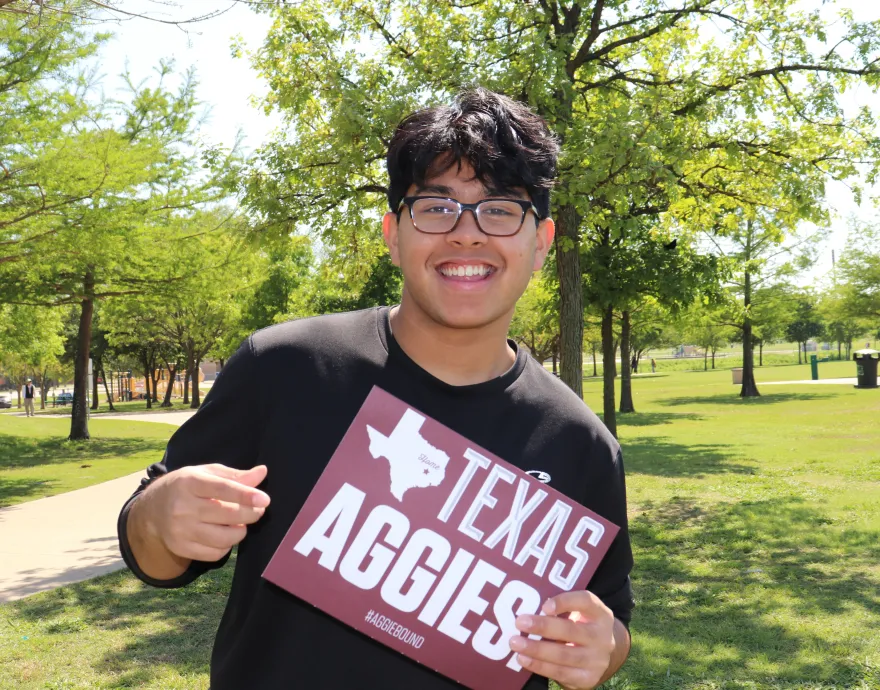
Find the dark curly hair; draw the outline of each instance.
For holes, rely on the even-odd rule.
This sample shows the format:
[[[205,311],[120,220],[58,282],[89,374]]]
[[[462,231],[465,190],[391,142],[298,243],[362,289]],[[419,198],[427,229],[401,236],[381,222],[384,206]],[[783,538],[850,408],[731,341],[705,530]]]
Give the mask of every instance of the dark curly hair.
[[[500,190],[525,189],[542,219],[550,214],[550,190],[554,182],[559,148],[556,138],[549,130],[544,120],[523,104],[483,88],[475,88],[461,92],[451,104],[424,109],[411,114],[398,125],[389,146],[387,161],[389,177],[388,199],[391,210],[397,212],[401,201],[412,184],[424,186],[427,178],[441,174],[455,165],[470,164],[477,178],[488,187]]]

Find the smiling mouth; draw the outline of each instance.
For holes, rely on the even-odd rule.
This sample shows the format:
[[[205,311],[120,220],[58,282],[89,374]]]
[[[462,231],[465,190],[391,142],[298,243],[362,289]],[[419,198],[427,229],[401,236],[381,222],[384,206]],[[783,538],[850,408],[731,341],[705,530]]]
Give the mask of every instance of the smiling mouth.
[[[465,280],[474,281],[485,280],[495,273],[497,269],[493,266],[486,264],[466,264],[468,265],[449,263],[445,263],[437,267],[437,271],[444,277],[459,280]]]

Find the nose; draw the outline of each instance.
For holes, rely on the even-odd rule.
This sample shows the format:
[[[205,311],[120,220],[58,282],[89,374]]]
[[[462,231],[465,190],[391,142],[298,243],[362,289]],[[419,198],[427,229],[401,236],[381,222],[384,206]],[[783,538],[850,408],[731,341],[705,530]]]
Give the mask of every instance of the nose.
[[[474,211],[470,209],[465,209],[462,214],[454,230],[446,235],[448,242],[456,246],[464,246],[468,247],[484,245],[487,241],[488,236],[480,230],[476,220],[476,216]]]

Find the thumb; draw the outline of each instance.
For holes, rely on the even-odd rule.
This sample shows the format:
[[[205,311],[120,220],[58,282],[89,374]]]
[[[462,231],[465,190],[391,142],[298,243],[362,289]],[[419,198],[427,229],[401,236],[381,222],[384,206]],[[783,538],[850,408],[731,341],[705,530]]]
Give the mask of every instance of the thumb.
[[[256,487],[265,480],[268,470],[266,465],[259,465],[245,471],[243,471],[236,477],[233,478],[240,483],[250,487]]]
[[[255,487],[261,483],[267,477],[267,466],[261,465],[245,470],[238,469],[215,463],[202,466],[203,470],[216,476],[232,480],[238,483],[251,487]]]

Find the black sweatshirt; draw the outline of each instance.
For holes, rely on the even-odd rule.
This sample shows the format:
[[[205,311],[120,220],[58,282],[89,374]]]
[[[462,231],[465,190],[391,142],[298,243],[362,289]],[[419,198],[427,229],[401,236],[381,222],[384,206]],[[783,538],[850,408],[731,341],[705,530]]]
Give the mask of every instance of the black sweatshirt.
[[[272,497],[271,506],[240,543],[231,592],[215,641],[211,662],[211,690],[314,688],[337,690],[359,688],[397,690],[451,690],[461,686],[361,634],[261,578],[262,573],[374,384],[519,468],[547,472],[551,486],[622,528],[588,587],[627,625],[633,605],[629,574],[633,563],[627,525],[624,474],[619,444],[578,397],[520,348],[512,369],[496,379],[475,385],[449,386],[422,369],[404,353],[391,334],[388,307],[357,312],[316,317],[273,326],[251,335],[223,369],[199,411],[171,437],[163,461],[148,468],[150,479],[189,465],[218,463],[241,469],[267,464],[268,477],[260,487]],[[186,573],[173,581],[154,581],[139,570],[126,539],[127,509],[150,480],[146,479],[121,512],[119,522],[120,547],[127,565],[143,582],[160,587],[182,587],[210,569],[222,566],[229,556],[216,563],[194,562]],[[547,688],[547,680],[534,675],[526,689]]]

